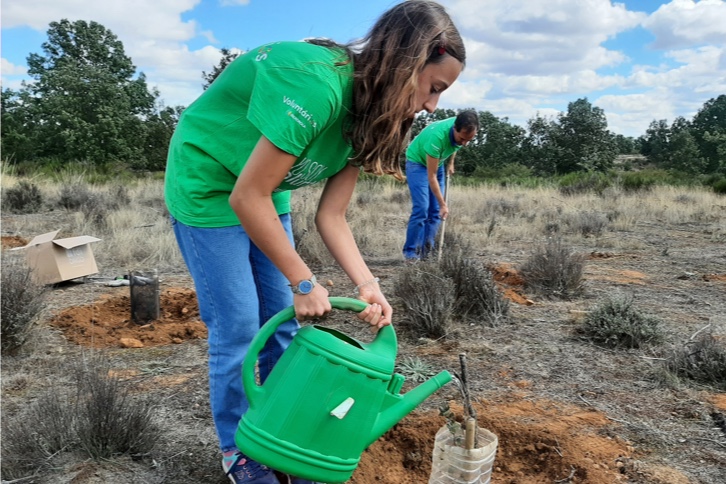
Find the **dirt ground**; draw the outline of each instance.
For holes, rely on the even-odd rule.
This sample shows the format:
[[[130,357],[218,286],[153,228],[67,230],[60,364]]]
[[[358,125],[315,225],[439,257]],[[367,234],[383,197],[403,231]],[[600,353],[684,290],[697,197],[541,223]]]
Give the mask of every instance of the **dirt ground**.
[[[482,257],[511,305],[511,322],[493,329],[477,325],[459,325],[442,341],[416,339],[399,332],[399,357],[418,357],[440,370],[459,371],[459,354],[467,354],[469,378],[479,426],[495,433],[499,441],[491,483],[591,483],[714,484],[726,482],[726,429],[722,424],[726,409],[726,394],[693,384],[661,385],[657,377],[665,353],[654,350],[610,350],[599,348],[577,336],[576,325],[598,298],[617,290],[632,293],[642,308],[668,320],[670,346],[676,346],[704,327],[723,330],[726,323],[726,251],[697,225],[640,235],[646,242],[641,250],[614,252],[582,246],[588,257],[585,272],[587,294],[577,301],[548,301],[526,293],[517,269],[516,251],[491,252]],[[117,273],[108,269],[95,277],[56,285],[51,292],[52,315],[46,322],[64,356],[81,354],[85,348],[103,349],[118,360],[118,375],[142,392],[162,402],[163,414],[175,423],[167,432],[168,447],[183,454],[184,464],[174,455],[150,468],[147,463],[83,463],[64,470],[65,479],[32,482],[114,483],[137,482],[225,482],[217,470],[215,442],[206,394],[206,329],[201,321],[192,284],[184,271],[161,274],[160,319],[139,325],[131,320],[129,286],[110,287],[105,284]],[[417,484],[429,482],[434,435],[446,423],[437,408],[447,403],[459,419],[464,415],[459,391],[447,384],[366,450],[350,484]],[[395,260],[369,261],[384,290],[390,292],[402,264]],[[363,341],[371,336],[348,315],[337,314],[322,322]],[[334,267],[317,270],[331,281],[330,296],[348,296],[345,276]],[[24,245],[23,239],[3,236],[3,247]],[[3,380],[17,363],[3,360]],[[173,479],[154,477],[160,468]],[[13,396],[3,389],[3,405]],[[667,239],[668,257],[661,249]],[[404,392],[414,386],[407,381]]]

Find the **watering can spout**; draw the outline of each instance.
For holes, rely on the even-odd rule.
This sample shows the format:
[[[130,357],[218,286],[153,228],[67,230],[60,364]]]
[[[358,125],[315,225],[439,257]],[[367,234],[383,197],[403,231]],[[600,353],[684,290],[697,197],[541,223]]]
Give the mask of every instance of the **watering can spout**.
[[[442,371],[437,375],[411,390],[404,395],[394,394],[389,394],[386,403],[384,400],[384,407],[379,414],[371,434],[368,445],[370,445],[412,411],[427,398],[439,389],[452,380],[452,375],[447,371]]]

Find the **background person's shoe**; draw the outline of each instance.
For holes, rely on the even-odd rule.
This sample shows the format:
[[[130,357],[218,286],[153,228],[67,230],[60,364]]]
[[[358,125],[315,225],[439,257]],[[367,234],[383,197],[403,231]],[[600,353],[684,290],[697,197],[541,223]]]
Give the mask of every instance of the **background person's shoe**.
[[[224,457],[222,461],[222,466],[227,475],[234,484],[280,484],[280,482],[275,476],[274,472],[268,467],[248,458],[240,452]]]

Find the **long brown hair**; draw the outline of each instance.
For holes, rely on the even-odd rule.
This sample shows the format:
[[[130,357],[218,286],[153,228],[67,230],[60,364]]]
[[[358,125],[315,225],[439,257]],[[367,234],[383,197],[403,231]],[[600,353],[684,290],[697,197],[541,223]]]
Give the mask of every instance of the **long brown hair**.
[[[389,174],[403,180],[399,156],[405,147],[413,120],[408,117],[415,98],[419,75],[426,65],[440,62],[447,53],[465,65],[465,47],[458,31],[445,9],[437,2],[426,0],[408,0],[400,3],[385,12],[372,27],[365,37],[344,46],[354,61],[354,79],[352,112],[345,136],[352,145],[354,154],[350,163],[362,167],[364,172],[378,175]],[[329,41],[319,43],[330,45]]]

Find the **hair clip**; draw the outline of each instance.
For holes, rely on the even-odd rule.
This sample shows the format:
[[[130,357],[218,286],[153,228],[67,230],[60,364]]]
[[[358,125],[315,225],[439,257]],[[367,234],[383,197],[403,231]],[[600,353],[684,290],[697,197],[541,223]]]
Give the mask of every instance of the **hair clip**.
[[[439,55],[444,55],[446,52],[446,50],[444,46],[440,45],[438,48],[438,51]]]

